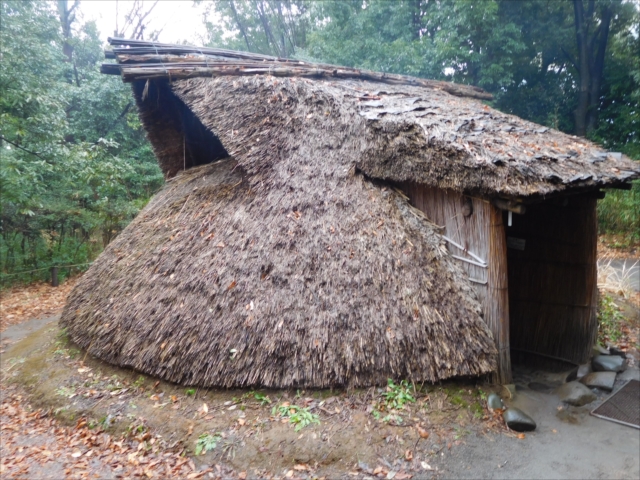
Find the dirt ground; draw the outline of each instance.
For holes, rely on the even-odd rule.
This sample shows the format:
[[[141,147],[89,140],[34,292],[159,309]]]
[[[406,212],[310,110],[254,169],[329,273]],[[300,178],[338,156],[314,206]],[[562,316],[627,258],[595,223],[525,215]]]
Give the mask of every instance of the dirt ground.
[[[6,351],[0,364],[3,376],[2,434],[2,478],[58,478],[62,475],[77,478],[131,478],[137,476],[187,478],[457,478],[640,478],[640,431],[589,416],[594,404],[581,408],[564,406],[554,394],[531,390],[525,385],[540,372],[516,371],[517,394],[506,403],[519,407],[536,419],[538,430],[521,436],[506,429],[500,419],[487,411],[484,399],[490,387],[462,381],[405,389],[417,400],[394,412],[386,408],[385,388],[356,391],[266,391],[196,390],[156,381],[131,371],[115,368],[90,357],[69,343],[53,318],[10,326],[2,335]],[[280,405],[306,407],[319,421],[298,429],[272,409]],[[195,455],[198,438],[207,433],[217,445],[203,455]],[[639,377],[636,365],[623,374],[627,377]],[[552,386],[557,377],[542,380]]]
[[[450,382],[435,386],[407,386],[398,390],[413,397],[401,408],[392,409],[383,387],[357,391],[270,391],[198,390],[156,381],[132,371],[115,368],[88,356],[72,345],[58,328],[55,319],[28,322],[10,327],[3,334],[3,341],[12,341],[2,359],[3,383],[13,389],[3,405],[13,405],[16,395],[20,395],[31,404],[30,413],[38,410],[61,425],[70,427],[81,425],[100,435],[105,432],[115,441],[124,441],[136,455],[133,465],[147,454],[156,455],[153,447],[192,459],[195,469],[192,474],[203,472],[212,477],[235,478],[413,478],[440,478],[447,476],[448,458],[472,436],[498,433],[512,442],[519,441],[513,432],[508,432],[500,420],[486,410],[483,399],[486,393],[473,382]],[[299,429],[285,415],[295,406],[306,408],[314,417],[309,425]],[[24,431],[12,444],[41,448],[44,439],[55,444],[56,438],[27,438]],[[198,439],[206,434],[215,440],[216,447],[202,455],[195,455]],[[97,464],[83,471],[102,479],[108,466]],[[3,454],[3,464],[7,473],[13,473],[12,466]],[[50,470],[60,472],[63,466],[50,462]],[[139,466],[139,473],[144,474],[144,463]],[[93,449],[101,452],[101,445],[93,445]],[[39,473],[42,467],[32,463]],[[83,458],[89,449],[81,450]]]
[[[562,404],[552,389],[563,381],[567,373],[551,374],[518,367],[513,370],[516,392],[512,399],[505,388],[489,386],[476,379],[451,381],[437,385],[408,385],[352,391],[292,391],[198,390],[161,382],[132,371],[113,367],[91,357],[70,343],[58,326],[56,314],[63,303],[68,289],[53,291],[44,284],[4,293],[0,326],[0,384],[3,393],[0,408],[0,478],[238,478],[353,478],[424,479],[439,478],[640,478],[640,431],[592,417],[588,414],[609,395],[598,391],[598,401],[581,408]],[[502,395],[507,405],[519,407],[537,421],[537,430],[523,435],[507,430],[500,416],[486,409],[486,395],[493,390]],[[617,301],[626,319],[624,341],[632,348],[627,371],[620,375],[615,388],[620,388],[627,379],[640,378],[638,343],[639,310],[634,303],[619,297]],[[529,388],[532,384],[547,384],[547,390]]]

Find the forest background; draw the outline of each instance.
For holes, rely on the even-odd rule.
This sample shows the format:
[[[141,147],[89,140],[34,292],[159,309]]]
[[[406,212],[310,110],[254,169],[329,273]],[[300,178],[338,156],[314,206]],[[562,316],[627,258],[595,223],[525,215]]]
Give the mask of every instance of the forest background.
[[[640,4],[629,0],[263,0],[195,0],[205,7],[206,45],[478,85],[495,95],[490,105],[502,111],[597,142],[610,151],[618,151],[640,161]],[[80,20],[81,2],[66,0],[52,1],[0,0],[0,288],[49,277],[49,267],[75,265],[61,270],[61,276],[86,267],[121,230],[163,184],[163,178],[137,116],[130,89],[117,77],[100,75],[99,66],[104,60],[103,45],[95,22]],[[614,234],[622,247],[640,243],[640,183],[636,181],[630,191],[609,191],[598,207],[600,232]],[[116,33],[119,37],[156,39],[159,32],[148,32],[147,21],[155,3],[134,1]]]

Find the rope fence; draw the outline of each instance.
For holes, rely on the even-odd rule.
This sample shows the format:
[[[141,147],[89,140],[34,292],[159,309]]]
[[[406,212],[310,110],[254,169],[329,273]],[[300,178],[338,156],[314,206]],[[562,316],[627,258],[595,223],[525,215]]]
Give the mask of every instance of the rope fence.
[[[12,273],[8,274],[1,273],[0,278],[2,278],[20,275],[29,274],[36,272],[47,270],[51,270],[51,284],[55,287],[59,286],[58,273],[59,269],[68,268],[78,267],[88,265],[90,265],[94,262],[87,262],[83,263],[70,265],[60,265],[44,267],[36,269],[17,272]]]

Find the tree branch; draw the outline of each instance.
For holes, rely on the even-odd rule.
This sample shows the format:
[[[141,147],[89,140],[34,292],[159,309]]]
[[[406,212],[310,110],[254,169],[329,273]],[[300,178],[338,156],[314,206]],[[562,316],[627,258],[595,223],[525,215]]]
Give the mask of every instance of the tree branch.
[[[37,153],[27,149],[9,140],[5,137],[1,135],[0,134],[0,139],[12,145],[17,148],[37,157],[48,163],[50,163],[50,161],[41,156],[41,155]]]
[[[566,57],[567,59],[578,72],[580,71],[578,67],[577,63],[570,53],[567,52],[564,48],[565,47],[561,47],[561,49],[563,53]]]
[[[132,106],[132,102],[128,102],[128,103],[123,110],[114,121],[101,136],[104,137],[113,130],[113,129],[118,123],[129,111]]]

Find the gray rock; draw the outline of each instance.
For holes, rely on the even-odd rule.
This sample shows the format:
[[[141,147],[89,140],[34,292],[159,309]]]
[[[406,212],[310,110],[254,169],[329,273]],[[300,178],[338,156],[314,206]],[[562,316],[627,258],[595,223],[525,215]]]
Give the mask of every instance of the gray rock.
[[[622,358],[616,355],[600,355],[592,358],[592,367],[595,372],[602,371],[618,372],[622,372],[625,368],[625,359]]]
[[[591,362],[579,366],[577,374],[577,379],[580,379],[586,375],[592,372],[592,369]]]
[[[596,395],[584,385],[576,381],[572,381],[559,387],[556,391],[562,401],[574,406],[582,406],[588,404],[596,399]]]
[[[630,368],[619,374],[618,375],[617,379],[621,381],[635,380],[640,381],[640,370],[637,369],[639,368]]]
[[[588,374],[581,379],[580,382],[588,387],[593,388],[599,388],[608,391],[612,391],[616,378],[616,372],[593,372]]]
[[[610,355],[610,354],[609,350],[597,344],[593,347],[592,352],[593,356],[606,355]]]
[[[503,413],[503,417],[508,427],[514,431],[523,432],[535,430],[536,424],[534,420],[526,414],[519,409],[513,407],[508,409]]]
[[[490,410],[501,409],[505,408],[502,400],[499,395],[495,393],[492,393],[488,396],[487,401],[487,405]]]

